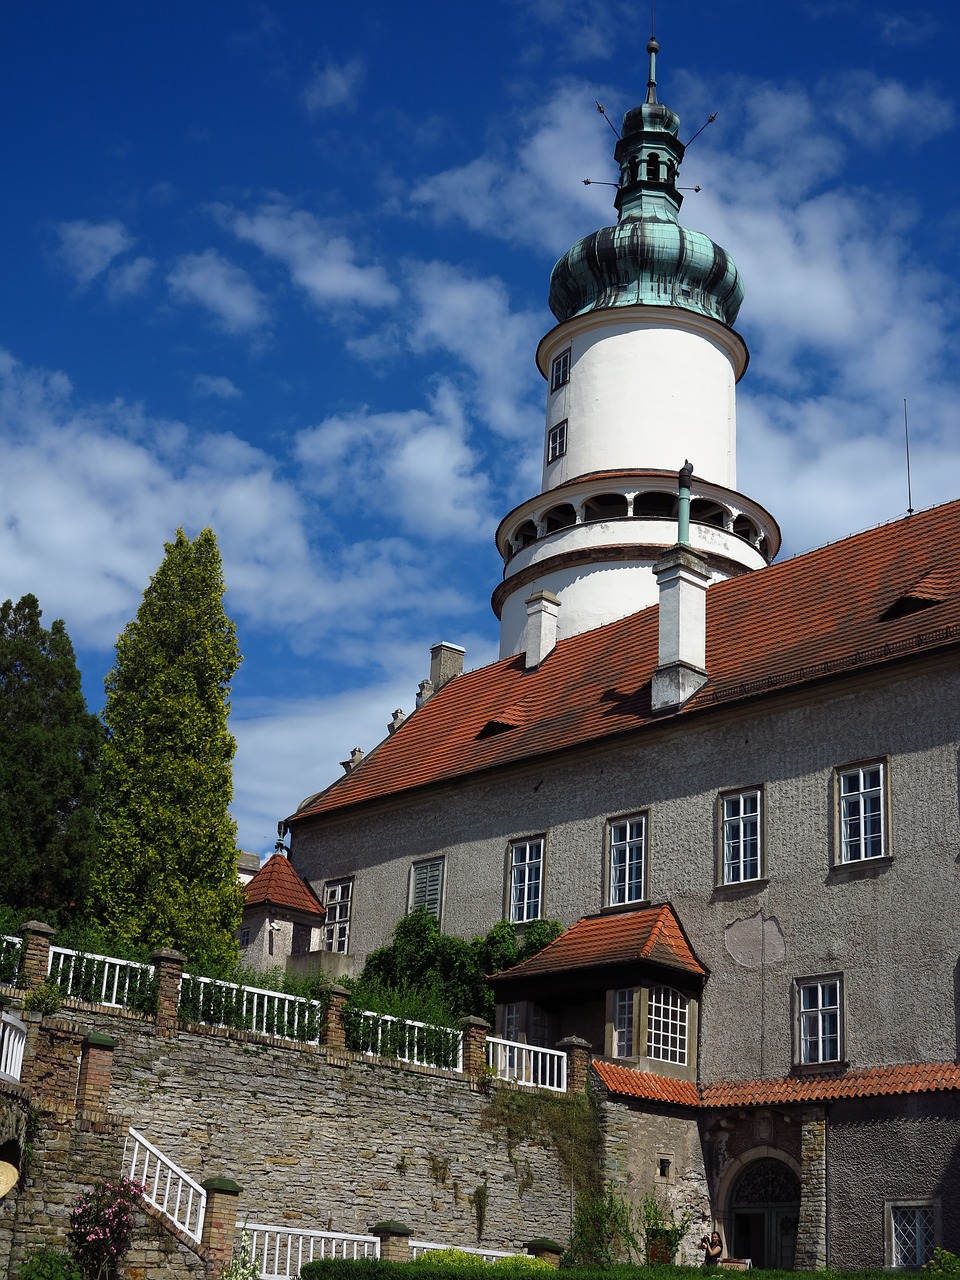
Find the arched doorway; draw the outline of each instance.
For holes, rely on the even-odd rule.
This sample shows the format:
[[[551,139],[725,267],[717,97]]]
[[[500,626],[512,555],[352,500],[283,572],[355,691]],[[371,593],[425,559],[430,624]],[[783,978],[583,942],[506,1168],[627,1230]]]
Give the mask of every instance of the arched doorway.
[[[764,1158],[755,1161],[744,1169],[733,1188],[730,1201],[731,1249],[733,1256],[750,1258],[755,1268],[793,1269],[800,1204],[800,1182],[795,1172],[784,1162],[773,1158]]]

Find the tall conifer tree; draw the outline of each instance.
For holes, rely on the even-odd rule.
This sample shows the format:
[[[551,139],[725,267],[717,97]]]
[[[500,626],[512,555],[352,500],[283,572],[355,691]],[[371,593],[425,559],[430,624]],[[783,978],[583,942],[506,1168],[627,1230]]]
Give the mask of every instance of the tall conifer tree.
[[[230,682],[241,661],[234,624],[224,612],[222,566],[214,532],[205,528],[192,543],[180,529],[146,590],[137,614],[118,638],[115,666],[105,680],[107,740],[103,749],[100,851],[93,875],[93,908],[108,935],[123,945],[177,946],[196,964],[224,968],[237,958],[235,937],[243,900],[237,877],[236,829],[228,811],[232,795],[231,764],[236,744],[228,729]]]
[[[62,620],[55,620],[48,631],[41,624],[41,611],[36,597],[28,593],[16,605],[9,599],[0,606],[0,891],[0,903],[24,918],[27,912],[48,917],[53,924],[68,920],[85,895],[87,877],[96,845],[97,762],[102,733],[98,718],[87,710],[71,642]]]

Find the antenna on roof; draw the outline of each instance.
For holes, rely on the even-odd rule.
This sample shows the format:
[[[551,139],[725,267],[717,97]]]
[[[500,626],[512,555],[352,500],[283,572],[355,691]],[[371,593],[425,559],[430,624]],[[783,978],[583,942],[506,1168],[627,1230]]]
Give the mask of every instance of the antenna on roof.
[[[607,115],[604,106],[598,101],[596,101],[596,106],[598,111],[605,119],[619,140],[621,139],[621,135],[614,124]]]
[[[908,497],[908,505],[907,514],[913,514],[911,476],[909,437],[907,407],[907,400],[905,397],[903,402],[904,412],[905,448]]]

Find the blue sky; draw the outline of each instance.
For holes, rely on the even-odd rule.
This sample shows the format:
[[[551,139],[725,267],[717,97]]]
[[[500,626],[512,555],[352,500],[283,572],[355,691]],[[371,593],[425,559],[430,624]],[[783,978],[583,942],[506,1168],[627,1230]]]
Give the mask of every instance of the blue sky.
[[[234,683],[235,810],[242,847],[268,852],[278,820],[341,772],[337,761],[380,740],[395,706],[410,711],[434,641],[463,643],[470,667],[496,658],[497,628],[488,600],[501,569],[491,536],[501,515],[538,489],[545,389],[533,362],[537,340],[553,323],[545,303],[550,267],[578,236],[613,221],[611,189],[581,179],[611,180],[613,135],[593,104],[599,97],[614,123],[645,94],[649,9],[612,0],[493,0],[481,9],[455,4],[202,3],[50,2],[7,6],[0,20],[0,164],[7,176],[0,217],[0,599],[35,592],[48,621],[63,616],[79,653],[89,705],[99,711],[114,644],[177,527],[216,529],[245,662]],[[739,324],[753,357],[739,392],[739,486],[780,519],[789,555],[905,512],[902,399],[909,398],[915,507],[960,496],[958,305],[960,258],[956,11],[944,1],[914,8],[856,0],[659,0],[660,98],[681,113],[684,140],[719,112],[686,156],[683,219],[732,251],[747,287]]]

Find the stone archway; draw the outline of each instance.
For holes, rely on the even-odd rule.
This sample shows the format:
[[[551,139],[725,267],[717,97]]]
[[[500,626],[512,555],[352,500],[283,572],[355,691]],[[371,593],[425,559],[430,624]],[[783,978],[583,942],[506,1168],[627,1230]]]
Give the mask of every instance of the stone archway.
[[[755,1268],[793,1269],[800,1207],[801,1189],[799,1177],[787,1163],[776,1158],[766,1157],[754,1161],[743,1169],[731,1191],[728,1212],[730,1227],[729,1247],[734,1256],[750,1258]]]

